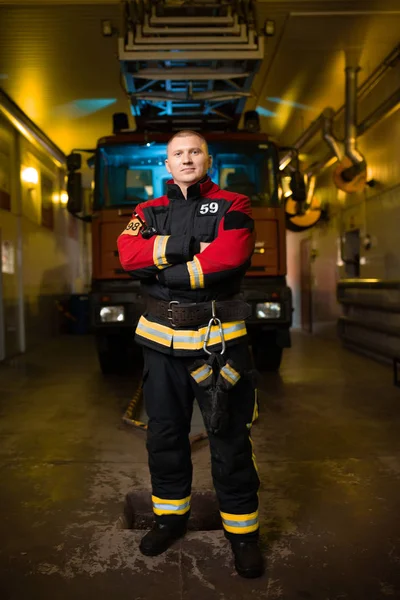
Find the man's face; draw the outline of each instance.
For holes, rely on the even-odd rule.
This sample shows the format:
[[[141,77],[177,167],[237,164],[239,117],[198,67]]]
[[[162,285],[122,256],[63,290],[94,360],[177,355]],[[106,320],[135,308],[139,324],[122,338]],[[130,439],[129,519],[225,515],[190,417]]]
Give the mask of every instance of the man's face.
[[[182,184],[189,186],[203,178],[212,164],[212,158],[208,153],[207,144],[195,135],[185,137],[177,137],[172,140],[168,147],[168,157],[165,163],[168,171],[178,185]]]

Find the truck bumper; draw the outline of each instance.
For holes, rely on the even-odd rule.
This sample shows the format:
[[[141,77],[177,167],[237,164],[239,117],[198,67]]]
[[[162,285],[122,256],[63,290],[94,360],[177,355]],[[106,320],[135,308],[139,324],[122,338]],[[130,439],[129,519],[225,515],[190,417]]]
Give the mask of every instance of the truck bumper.
[[[251,338],[274,332],[276,343],[283,348],[291,346],[290,333],[290,328],[292,324],[292,296],[291,289],[283,282],[259,281],[252,281],[250,277],[245,283],[242,290],[243,298],[252,308],[252,313],[246,322],[248,332]],[[139,283],[134,281],[129,284],[129,289],[115,289],[103,282],[90,293],[90,314],[91,328],[93,332],[114,335],[133,335],[138,321],[145,310],[145,302],[140,290]],[[259,307],[266,303],[279,304],[279,315],[276,319],[266,310],[264,318],[260,316],[263,312]]]

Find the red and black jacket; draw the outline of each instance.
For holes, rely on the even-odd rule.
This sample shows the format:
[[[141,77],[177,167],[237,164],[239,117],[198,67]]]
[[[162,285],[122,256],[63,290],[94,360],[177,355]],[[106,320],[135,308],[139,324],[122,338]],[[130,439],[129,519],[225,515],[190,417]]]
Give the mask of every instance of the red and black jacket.
[[[129,224],[118,238],[118,248],[121,265],[132,277],[140,279],[148,294],[157,299],[184,302],[202,302],[214,299],[225,299],[239,293],[241,281],[249,265],[254,248],[254,226],[249,198],[240,194],[222,190],[207,177],[188,188],[186,200],[177,184],[168,181],[168,194],[138,205]],[[154,228],[155,232],[151,237],[142,237],[143,227]],[[212,242],[201,254],[200,242]]]

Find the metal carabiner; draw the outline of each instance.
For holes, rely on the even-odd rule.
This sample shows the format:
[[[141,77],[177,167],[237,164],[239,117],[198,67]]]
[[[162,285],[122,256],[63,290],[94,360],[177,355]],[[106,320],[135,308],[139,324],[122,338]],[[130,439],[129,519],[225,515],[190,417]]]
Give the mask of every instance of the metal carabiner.
[[[226,345],[224,335],[222,324],[220,320],[216,315],[216,301],[212,299],[212,316],[209,322],[207,329],[206,334],[203,345],[203,351],[210,355],[212,354],[207,348],[211,333],[211,329],[213,325],[217,325],[219,327],[219,331],[221,339],[222,348],[220,354],[223,355],[226,349]]]
[[[212,326],[214,321],[213,319],[210,319],[207,329],[203,345],[203,351],[209,355],[213,354],[207,349],[207,345],[210,337],[211,329]]]
[[[222,355],[225,353],[226,347],[225,339],[222,324],[220,320],[221,319],[216,318],[215,320],[219,327],[219,331],[221,339],[221,346],[222,344],[220,355]]]
[[[211,301],[212,311],[212,319],[214,322],[214,324],[218,324],[216,322],[217,318],[216,309],[216,301],[214,300]]]

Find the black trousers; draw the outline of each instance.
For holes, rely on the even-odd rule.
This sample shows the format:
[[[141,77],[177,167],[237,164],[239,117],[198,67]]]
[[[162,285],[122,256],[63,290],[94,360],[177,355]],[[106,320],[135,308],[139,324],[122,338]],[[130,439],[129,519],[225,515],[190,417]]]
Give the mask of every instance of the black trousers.
[[[190,375],[189,370],[195,359],[170,356],[148,348],[144,348],[144,377],[143,390],[148,419],[147,445],[152,485],[153,510],[157,521],[173,524],[178,519],[189,518],[192,475],[191,449],[189,437],[194,397],[203,413],[204,392]],[[247,539],[258,535],[258,495],[259,481],[250,434],[256,403],[254,384],[250,377],[242,377],[229,393],[229,431],[222,436],[209,434],[213,480],[218,499],[224,529],[227,538],[242,536]],[[251,370],[251,358],[247,344],[242,342],[227,348],[224,358],[231,358],[239,371]]]

